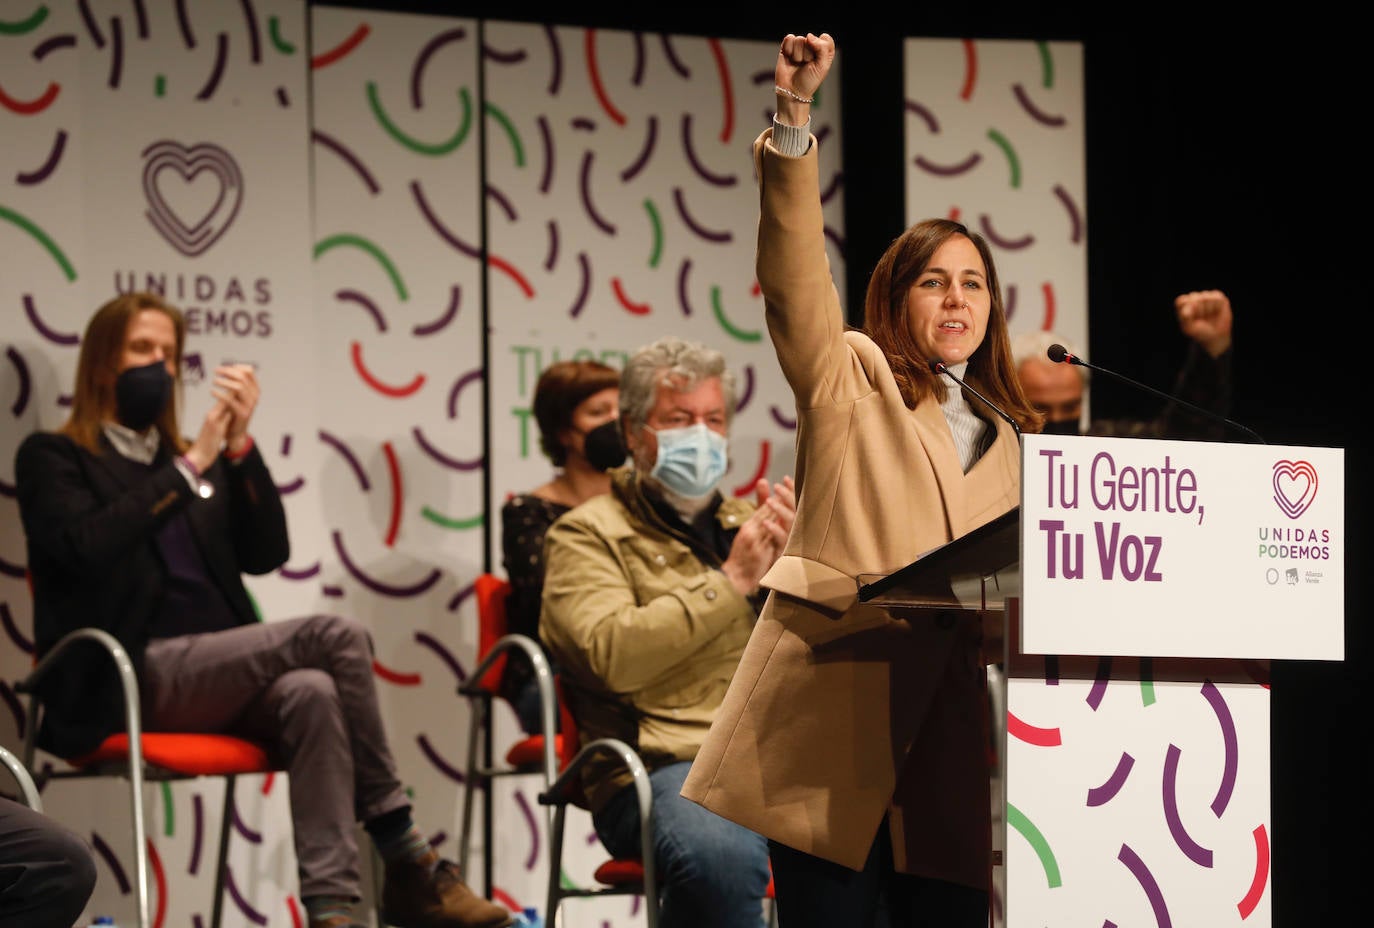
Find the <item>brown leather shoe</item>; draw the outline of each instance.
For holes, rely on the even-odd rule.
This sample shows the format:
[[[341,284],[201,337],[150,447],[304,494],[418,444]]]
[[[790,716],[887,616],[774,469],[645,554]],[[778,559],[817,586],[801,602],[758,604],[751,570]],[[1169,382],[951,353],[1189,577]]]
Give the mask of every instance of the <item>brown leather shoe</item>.
[[[310,919],[308,928],[368,928],[348,915],[339,915],[320,919]]]
[[[462,881],[457,865],[450,861],[440,860],[432,849],[420,861],[394,862],[386,866],[382,897],[383,917],[387,924],[399,928],[505,928],[515,923],[510,911],[477,895]]]

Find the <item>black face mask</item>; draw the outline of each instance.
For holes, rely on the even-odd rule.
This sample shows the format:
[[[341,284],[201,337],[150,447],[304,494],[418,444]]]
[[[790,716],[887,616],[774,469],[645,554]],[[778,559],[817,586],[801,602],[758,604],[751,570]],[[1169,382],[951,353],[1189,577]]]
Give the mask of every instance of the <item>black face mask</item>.
[[[1080,436],[1079,419],[1073,418],[1070,419],[1045,421],[1041,434]]]
[[[623,440],[618,420],[612,419],[586,433],[584,439],[584,454],[590,464],[597,470],[603,472],[623,464],[627,456],[627,450]]]
[[[116,403],[116,413],[119,423],[136,431],[142,432],[154,423],[166,407],[172,392],[172,379],[163,361],[157,361],[144,366],[129,368],[120,373],[115,383]]]

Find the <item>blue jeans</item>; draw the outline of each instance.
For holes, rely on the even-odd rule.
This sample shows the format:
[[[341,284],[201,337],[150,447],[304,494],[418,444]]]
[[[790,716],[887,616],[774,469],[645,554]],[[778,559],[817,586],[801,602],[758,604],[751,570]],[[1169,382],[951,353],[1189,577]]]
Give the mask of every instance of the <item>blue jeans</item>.
[[[762,837],[679,795],[691,762],[676,762],[650,773],[653,802],[653,835],[660,904],[659,928],[762,928],[762,903],[770,876],[767,845]],[[599,837],[612,856],[640,856],[640,816],[634,785],[622,788],[592,820]]]

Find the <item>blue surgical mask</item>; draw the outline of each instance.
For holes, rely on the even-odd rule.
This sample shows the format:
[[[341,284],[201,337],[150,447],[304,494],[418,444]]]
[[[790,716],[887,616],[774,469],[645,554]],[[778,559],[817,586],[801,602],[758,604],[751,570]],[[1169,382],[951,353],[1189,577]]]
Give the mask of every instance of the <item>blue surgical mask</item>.
[[[656,461],[650,475],[670,490],[686,498],[699,498],[713,491],[727,470],[727,441],[725,437],[707,427],[703,422],[688,427],[656,430],[658,452]]]

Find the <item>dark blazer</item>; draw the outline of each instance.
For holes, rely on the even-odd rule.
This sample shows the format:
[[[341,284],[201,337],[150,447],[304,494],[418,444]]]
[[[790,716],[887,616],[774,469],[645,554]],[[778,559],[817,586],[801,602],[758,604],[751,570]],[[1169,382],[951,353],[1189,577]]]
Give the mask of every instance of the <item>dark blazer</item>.
[[[267,573],[284,564],[289,555],[287,527],[280,496],[256,447],[234,464],[220,457],[203,476],[216,488],[210,499],[199,499],[164,447],[150,468],[122,457],[102,436],[100,454],[92,453],[61,433],[37,432],[24,439],[16,454],[15,478],[34,597],[34,627],[37,657],[42,657],[64,634],[81,627],[98,627],[116,636],[140,670],[149,628],[165,592],[166,572],[154,535],[176,512],[184,511],[210,576],[241,625],[259,620],[240,575]],[[117,677],[108,660],[91,644],[46,678],[40,690],[45,707],[37,744],[61,757],[75,757],[93,750],[107,735],[125,729]]]

